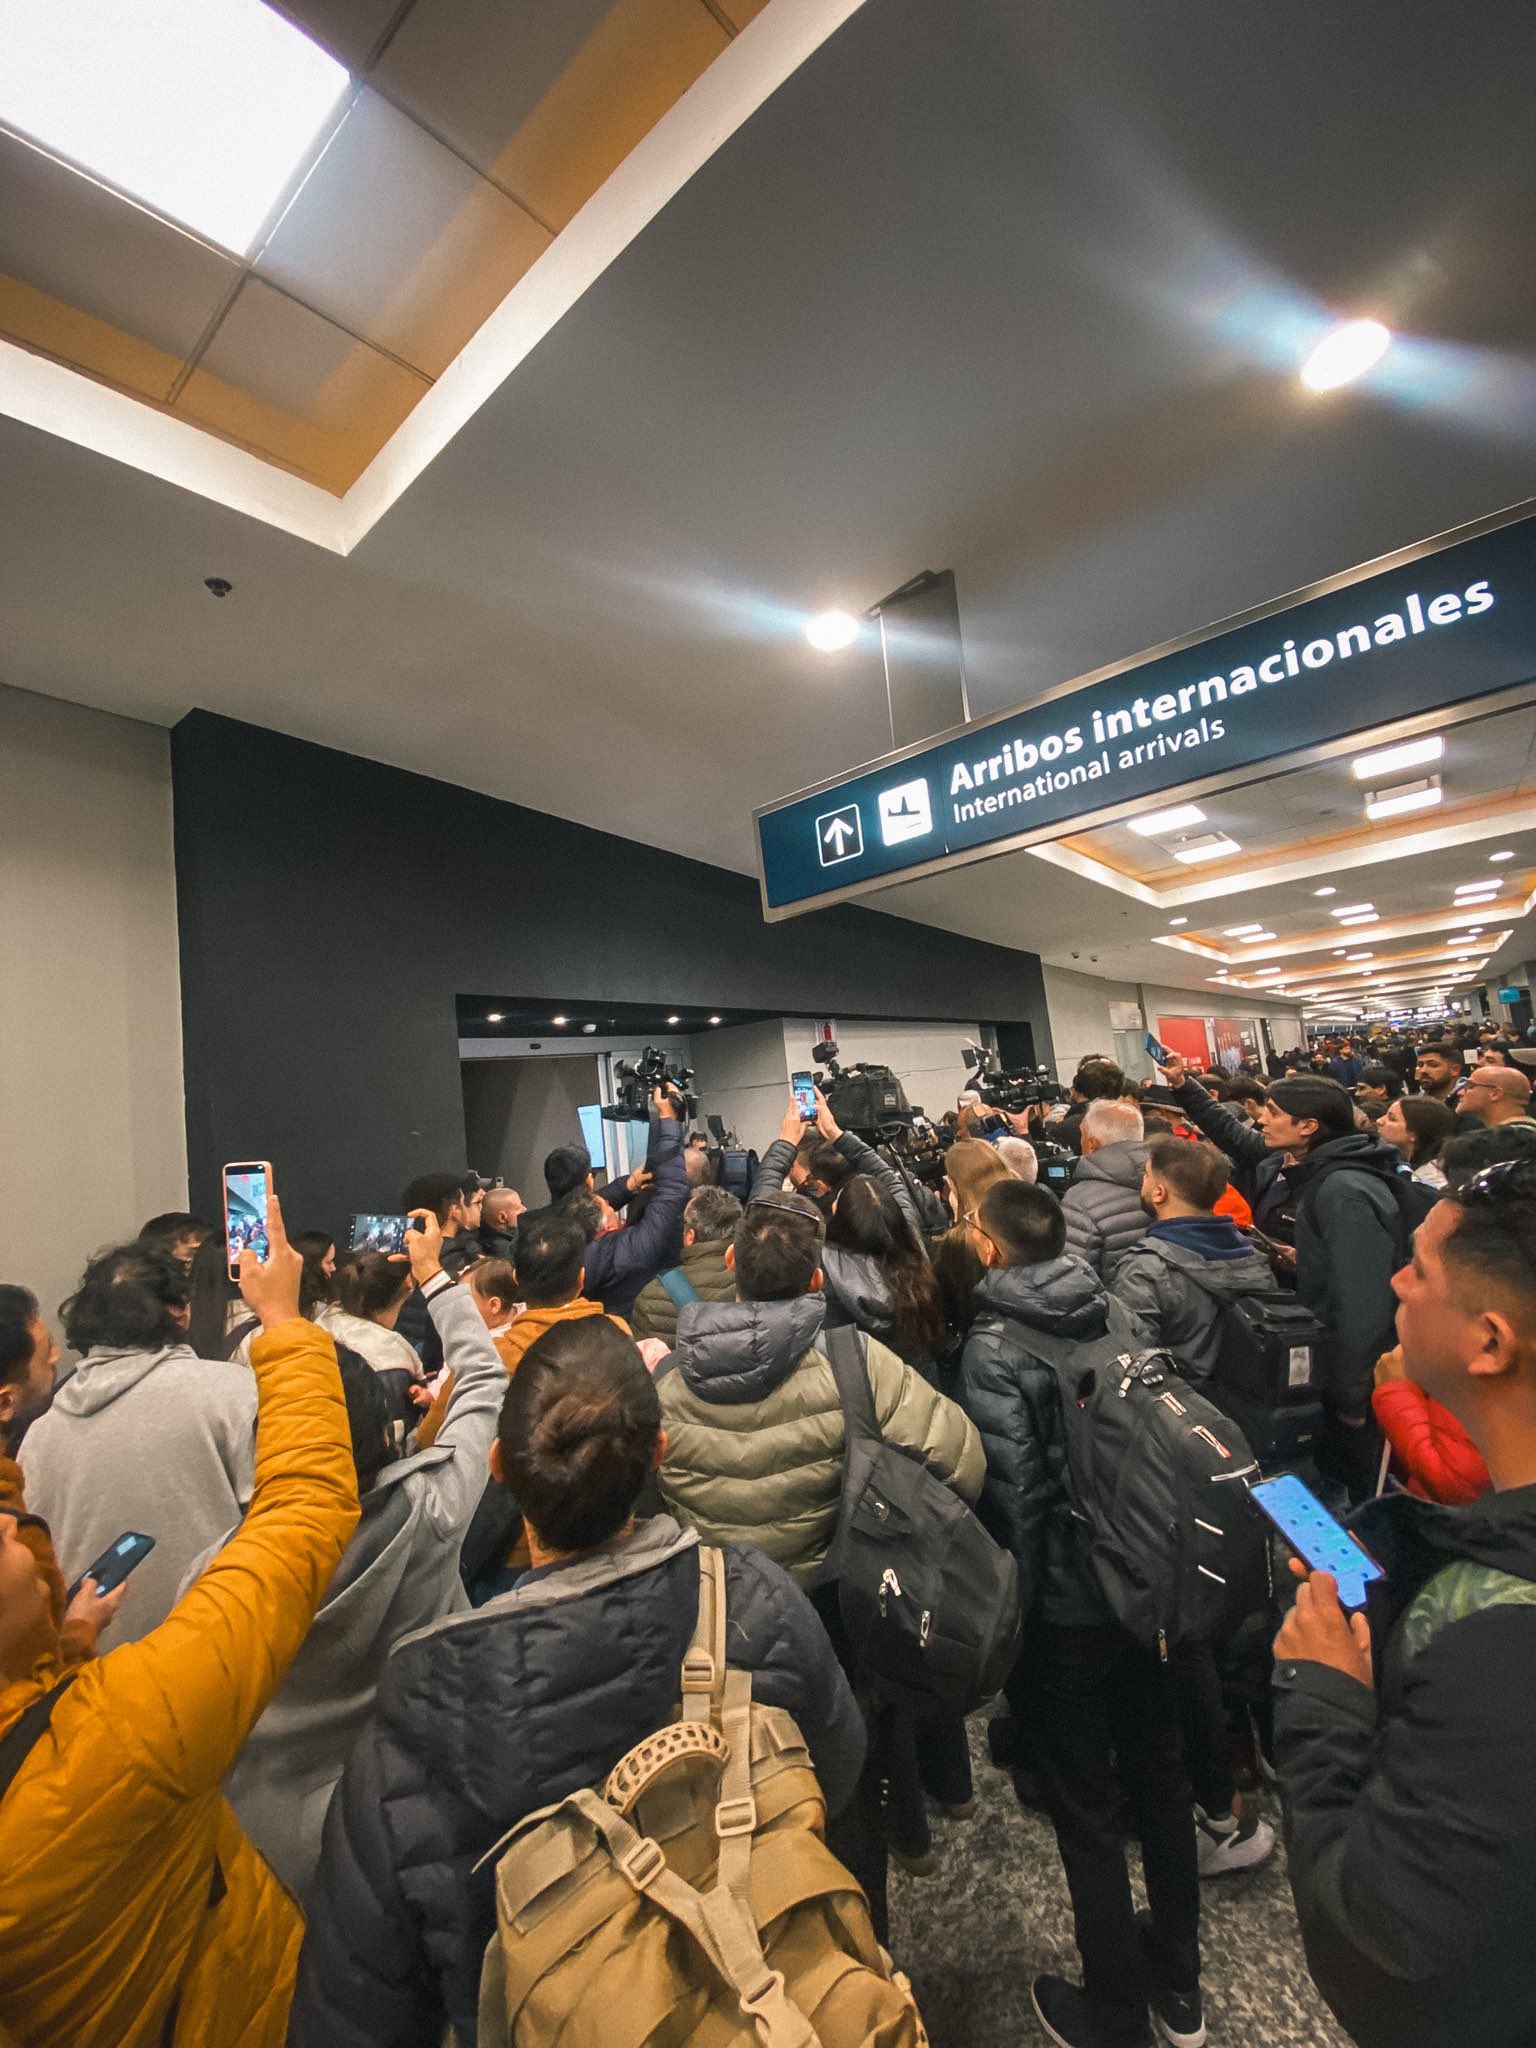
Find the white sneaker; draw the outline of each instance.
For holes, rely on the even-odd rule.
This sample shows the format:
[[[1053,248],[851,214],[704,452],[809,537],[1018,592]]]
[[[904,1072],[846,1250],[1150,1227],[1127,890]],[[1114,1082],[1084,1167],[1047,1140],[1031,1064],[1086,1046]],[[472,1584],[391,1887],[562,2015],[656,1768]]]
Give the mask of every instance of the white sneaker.
[[[1195,1809],[1199,1874],[1202,1879],[1218,1877],[1236,1871],[1257,1868],[1269,1860],[1275,1848],[1275,1832],[1270,1824],[1245,1812],[1241,1806],[1233,1814],[1219,1818],[1210,1817],[1197,1805]]]

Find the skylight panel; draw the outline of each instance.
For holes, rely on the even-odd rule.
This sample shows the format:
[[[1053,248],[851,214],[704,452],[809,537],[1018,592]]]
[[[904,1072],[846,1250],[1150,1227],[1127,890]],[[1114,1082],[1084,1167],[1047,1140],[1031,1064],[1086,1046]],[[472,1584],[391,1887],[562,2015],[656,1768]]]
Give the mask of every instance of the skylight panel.
[[[350,83],[345,68],[261,0],[0,0],[0,121],[144,204],[237,255],[245,255]]]

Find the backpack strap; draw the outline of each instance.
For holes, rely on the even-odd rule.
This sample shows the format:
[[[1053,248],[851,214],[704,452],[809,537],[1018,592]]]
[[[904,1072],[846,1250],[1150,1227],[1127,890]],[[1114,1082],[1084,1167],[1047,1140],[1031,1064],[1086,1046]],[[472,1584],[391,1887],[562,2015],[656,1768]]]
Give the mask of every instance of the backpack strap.
[[[723,1553],[717,1547],[700,1545],[698,1609],[693,1635],[681,1667],[682,1720],[718,1722],[723,1710],[726,1669],[726,1621]]]
[[[1305,1220],[1310,1228],[1316,1228],[1317,1205],[1322,1186],[1337,1173],[1353,1172],[1386,1189],[1391,1196],[1397,1211],[1398,1239],[1399,1249],[1411,1243],[1415,1222],[1412,1214],[1413,1198],[1406,1176],[1377,1170],[1358,1161],[1333,1160],[1324,1162],[1308,1180],[1301,1194],[1296,1213],[1298,1220]]]
[[[71,1672],[29,1705],[0,1740],[0,1800],[5,1796],[35,1746],[49,1725],[55,1706],[79,1673]]]
[[[674,1267],[658,1275],[659,1283],[679,1312],[685,1306],[702,1300],[700,1294],[680,1267]]]
[[[820,1347],[832,1372],[843,1413],[848,1446],[860,1437],[879,1443],[883,1440],[868,1374],[866,1341],[864,1333],[851,1324],[824,1331]]]
[[[744,1914],[731,1890],[721,1883],[710,1894],[701,1894],[668,1867],[662,1849],[591,1791],[584,1788],[570,1795],[567,1804],[577,1809],[604,1842],[619,1872],[695,1942],[718,1973],[732,1987],[763,2048],[821,2048],[811,2023],[788,1998],[783,1974],[772,1968],[764,1955],[755,1922]]]

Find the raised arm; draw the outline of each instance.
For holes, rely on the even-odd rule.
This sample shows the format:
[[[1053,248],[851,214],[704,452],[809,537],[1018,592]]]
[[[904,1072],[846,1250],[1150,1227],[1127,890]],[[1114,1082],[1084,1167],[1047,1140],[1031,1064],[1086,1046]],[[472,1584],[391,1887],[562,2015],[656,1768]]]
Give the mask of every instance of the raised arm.
[[[426,1494],[427,1514],[444,1534],[463,1534],[487,1484],[489,1450],[508,1383],[507,1372],[468,1289],[444,1272],[440,1264],[441,1232],[431,1211],[416,1211],[421,1227],[407,1236],[413,1275],[442,1343],[445,1363],[452,1377],[452,1389],[443,1418],[433,1434],[433,1448],[453,1454],[430,1467],[430,1485]]]
[[[254,1491],[246,1518],[157,1629],[102,1658],[78,1683],[99,1688],[105,1710],[97,1725],[125,1754],[185,1797],[216,1788],[287,1672],[358,1520],[359,1507],[348,1420],[332,1338],[296,1314],[301,1257],[288,1245],[275,1199],[269,1206],[270,1259],[264,1266],[249,1248],[242,1255],[241,1287],[264,1326],[251,1351],[258,1398]]]

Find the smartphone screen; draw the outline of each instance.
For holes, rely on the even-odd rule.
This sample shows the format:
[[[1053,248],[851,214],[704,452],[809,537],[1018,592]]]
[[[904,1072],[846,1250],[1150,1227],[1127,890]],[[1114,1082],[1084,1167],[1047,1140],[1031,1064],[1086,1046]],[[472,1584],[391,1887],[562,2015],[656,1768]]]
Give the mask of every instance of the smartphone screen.
[[[809,1123],[815,1121],[818,1112],[815,1097],[815,1075],[808,1070],[792,1074],[792,1090],[802,1118]]]
[[[155,1546],[155,1539],[139,1532],[125,1532],[87,1568],[86,1572],[68,1590],[67,1599],[72,1600],[87,1580],[94,1581],[99,1592],[107,1593],[119,1586]]]
[[[1165,1066],[1172,1056],[1167,1048],[1148,1031],[1144,1036],[1144,1049],[1155,1064],[1160,1067]]]
[[[1253,1499],[1310,1567],[1330,1573],[1337,1579],[1340,1602],[1347,1607],[1360,1607],[1365,1601],[1367,1583],[1383,1576],[1382,1569],[1357,1544],[1298,1478],[1289,1474],[1251,1486]]]
[[[405,1238],[409,1222],[407,1215],[355,1215],[352,1221],[351,1250],[396,1255],[406,1250]]]
[[[240,1254],[247,1244],[264,1263],[269,1255],[267,1216],[271,1169],[266,1161],[228,1163],[224,1169],[224,1199],[228,1258],[231,1277],[238,1279]]]

